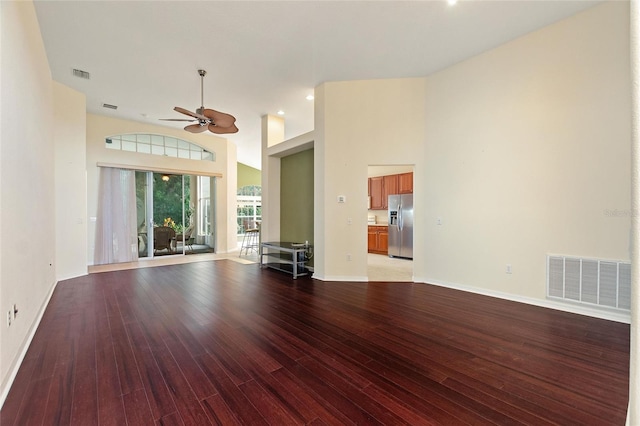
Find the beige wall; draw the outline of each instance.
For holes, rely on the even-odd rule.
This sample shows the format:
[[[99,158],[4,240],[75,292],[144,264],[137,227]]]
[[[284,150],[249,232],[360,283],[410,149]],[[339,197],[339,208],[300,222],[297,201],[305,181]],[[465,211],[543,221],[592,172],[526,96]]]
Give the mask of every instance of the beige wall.
[[[316,89],[315,276],[321,279],[366,280],[366,218],[357,213],[366,202],[367,165],[396,164],[413,165],[415,191],[414,280],[545,304],[546,253],[629,260],[630,204],[630,125],[629,26],[628,3],[610,1],[425,78],[324,83]],[[346,204],[337,204],[337,195],[347,195]],[[513,274],[506,274],[506,265],[511,263]]]
[[[630,99],[628,3],[611,2],[535,32],[427,78],[426,115],[427,140],[425,180],[416,183],[425,187],[424,231],[418,238],[428,242],[422,261],[416,263],[416,275],[423,281],[465,286],[536,299],[545,299],[546,255],[550,253],[598,258],[629,260],[630,217],[607,216],[607,211],[629,212],[630,206]],[[512,264],[513,274],[506,274],[506,264]],[[442,217],[442,226],[436,226],[436,217]]]
[[[87,185],[86,162],[86,95],[53,81],[54,112],[55,168],[56,230],[56,271],[57,281],[87,274]]]
[[[262,241],[280,241],[280,158],[269,155],[269,151],[283,142],[284,138],[284,120],[280,117],[270,115],[266,115],[261,118],[261,133],[262,167],[261,171],[262,191],[262,213],[261,236]]]
[[[87,172],[88,204],[87,211],[89,219],[88,234],[88,254],[89,264],[93,261],[95,242],[95,223],[90,219],[97,216],[98,184],[99,169],[97,163],[111,163],[127,165],[152,167],[158,170],[185,170],[194,174],[205,173],[220,173],[224,177],[216,179],[217,196],[215,201],[218,207],[215,219],[217,226],[216,252],[224,253],[236,248],[236,210],[237,158],[235,145],[220,137],[200,134],[192,134],[179,129],[174,129],[140,122],[136,122],[95,115],[87,113]],[[130,133],[144,133],[171,136],[192,142],[216,154],[216,162],[188,160],[147,154],[133,153],[105,148],[105,137]]]
[[[54,168],[53,102],[51,74],[32,2],[0,2],[0,60],[2,64],[0,78],[0,213],[0,403],[2,403],[55,283],[56,275],[56,240]],[[14,302],[18,305],[19,315],[7,327],[7,314]],[[32,248],[37,248],[36,252],[28,252]]]
[[[415,179],[419,180],[424,172],[425,118],[425,78],[324,83],[316,89],[315,170],[315,184],[316,189],[314,242],[315,246],[315,278],[327,280],[367,280],[367,202],[368,165],[414,165]],[[417,193],[414,198],[414,206],[416,217],[423,214],[424,201]],[[421,241],[416,241],[414,248],[415,255],[419,256],[425,252]],[[423,231],[421,223],[417,222],[415,226],[416,235]],[[338,203],[337,198],[340,194],[346,197],[346,203]]]

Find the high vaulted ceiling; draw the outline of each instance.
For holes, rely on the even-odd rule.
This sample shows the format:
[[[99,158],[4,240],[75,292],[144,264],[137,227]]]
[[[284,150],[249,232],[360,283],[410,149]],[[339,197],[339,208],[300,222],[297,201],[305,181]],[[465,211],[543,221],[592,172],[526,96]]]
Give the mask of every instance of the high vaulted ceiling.
[[[35,1],[35,6],[54,80],[87,94],[87,112],[168,126],[183,127],[185,123],[159,122],[159,118],[184,118],[172,108],[180,106],[194,111],[200,104],[200,80],[197,69],[208,70],[204,83],[204,106],[235,115],[240,132],[227,137],[238,146],[238,161],[260,169],[261,116],[284,111],[286,138],[313,130],[313,102],[306,99],[318,84],[329,81],[425,76],[592,6],[599,2],[581,1],[497,1],[461,0],[451,7],[446,0],[427,1],[140,1]],[[73,68],[90,72],[90,81],[72,76]],[[103,103],[118,105],[116,111],[103,108]]]

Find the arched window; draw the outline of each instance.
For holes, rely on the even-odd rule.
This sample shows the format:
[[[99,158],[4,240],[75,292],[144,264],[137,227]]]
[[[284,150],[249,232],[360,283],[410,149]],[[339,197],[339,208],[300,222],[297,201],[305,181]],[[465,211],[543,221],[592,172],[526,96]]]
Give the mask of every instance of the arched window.
[[[197,145],[187,141],[173,137],[151,134],[125,134],[106,137],[105,142],[106,148],[111,149],[148,154],[195,160],[215,161],[215,153],[208,151]]]

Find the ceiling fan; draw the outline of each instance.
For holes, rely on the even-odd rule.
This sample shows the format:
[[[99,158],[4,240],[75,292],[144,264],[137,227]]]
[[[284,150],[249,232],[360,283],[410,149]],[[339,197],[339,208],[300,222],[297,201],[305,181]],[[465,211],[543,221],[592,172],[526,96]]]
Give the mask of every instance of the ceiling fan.
[[[195,124],[188,125],[183,129],[192,133],[200,133],[208,130],[213,133],[220,134],[236,133],[239,129],[234,124],[236,120],[232,115],[214,110],[205,108],[203,100],[203,81],[206,74],[206,70],[198,70],[201,80],[201,107],[197,109],[195,113],[180,107],[175,107],[174,110],[194,118],[190,119],[160,119],[166,121],[177,121],[198,122]]]

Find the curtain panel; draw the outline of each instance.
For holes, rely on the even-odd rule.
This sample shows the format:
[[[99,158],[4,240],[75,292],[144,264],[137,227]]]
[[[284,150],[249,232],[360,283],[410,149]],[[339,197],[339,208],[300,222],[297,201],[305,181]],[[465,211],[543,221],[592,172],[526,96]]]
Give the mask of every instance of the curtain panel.
[[[135,171],[105,167],[100,167],[100,174],[98,209],[98,213],[96,221],[96,233],[94,259],[94,265],[138,261],[138,245],[136,205]]]

